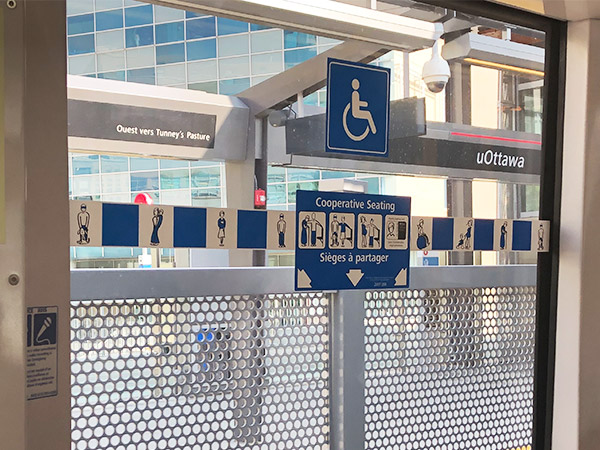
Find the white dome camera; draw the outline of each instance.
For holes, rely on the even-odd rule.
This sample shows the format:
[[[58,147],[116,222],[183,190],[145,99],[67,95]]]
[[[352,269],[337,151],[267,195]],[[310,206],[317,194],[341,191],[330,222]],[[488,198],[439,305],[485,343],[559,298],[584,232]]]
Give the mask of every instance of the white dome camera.
[[[438,47],[438,41],[436,41],[432,48],[432,58],[423,65],[422,78],[429,90],[434,93],[440,93],[445,87],[451,75],[448,62],[441,57]]]

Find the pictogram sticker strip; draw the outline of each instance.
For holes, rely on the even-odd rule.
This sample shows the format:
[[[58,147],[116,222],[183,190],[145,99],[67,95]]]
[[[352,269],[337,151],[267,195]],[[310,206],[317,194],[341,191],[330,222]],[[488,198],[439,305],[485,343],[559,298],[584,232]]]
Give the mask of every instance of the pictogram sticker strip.
[[[77,247],[115,247],[240,249],[293,250],[296,222],[294,211],[258,210],[240,210],[228,208],[207,208],[109,203],[90,201],[70,200],[70,245]],[[550,222],[545,220],[515,219],[496,219],[432,217],[412,216],[410,227],[410,251],[495,251],[548,252],[550,247]],[[357,245],[361,242],[353,238],[344,240],[344,245]]]

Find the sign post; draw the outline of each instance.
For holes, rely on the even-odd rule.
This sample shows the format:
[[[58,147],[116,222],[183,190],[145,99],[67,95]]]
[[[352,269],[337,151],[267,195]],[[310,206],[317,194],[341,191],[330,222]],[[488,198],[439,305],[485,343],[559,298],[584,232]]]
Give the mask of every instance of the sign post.
[[[296,232],[296,265],[295,284],[296,290],[324,290],[394,288],[409,287],[409,233],[411,199],[406,197],[311,191],[297,191]]]

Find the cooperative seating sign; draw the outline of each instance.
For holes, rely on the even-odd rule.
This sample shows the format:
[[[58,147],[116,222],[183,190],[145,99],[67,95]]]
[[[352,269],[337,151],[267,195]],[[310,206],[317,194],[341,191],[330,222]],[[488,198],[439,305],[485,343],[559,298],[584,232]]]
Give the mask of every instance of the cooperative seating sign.
[[[296,246],[295,259],[296,273],[295,284],[296,290],[327,290],[350,289],[399,288],[408,286],[410,253],[409,242],[411,199],[407,197],[311,191],[297,191],[296,218]]]

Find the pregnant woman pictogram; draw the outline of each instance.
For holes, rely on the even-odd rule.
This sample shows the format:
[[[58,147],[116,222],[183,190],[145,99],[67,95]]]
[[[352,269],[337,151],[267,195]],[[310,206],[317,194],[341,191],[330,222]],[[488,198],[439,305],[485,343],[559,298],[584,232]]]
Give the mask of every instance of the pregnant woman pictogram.
[[[352,85],[353,91],[351,95],[351,102],[346,105],[343,114],[343,126],[346,133],[353,141],[362,141],[368,136],[369,132],[376,134],[377,130],[370,111],[361,109],[368,107],[368,102],[360,100],[360,95],[358,91],[360,84],[359,79],[352,79]],[[350,131],[347,124],[347,115],[351,109],[352,116],[356,119],[363,119],[368,121],[368,125],[363,133],[357,136]]]

